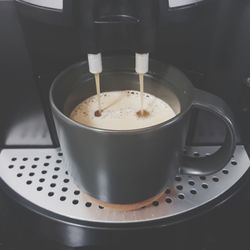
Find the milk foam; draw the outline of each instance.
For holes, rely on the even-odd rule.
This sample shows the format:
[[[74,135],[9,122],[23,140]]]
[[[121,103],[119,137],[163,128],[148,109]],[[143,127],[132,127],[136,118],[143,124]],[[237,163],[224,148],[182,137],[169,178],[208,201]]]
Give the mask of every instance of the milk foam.
[[[144,109],[150,113],[148,117],[140,117],[136,114],[140,109],[140,92],[136,91],[129,90],[125,91],[121,91],[103,92],[100,99],[101,100],[102,114],[100,117],[96,117],[94,112],[98,110],[98,104],[97,95],[90,97],[79,104],[75,108],[70,115],[70,118],[79,123],[89,126],[97,128],[116,130],[130,130],[143,128],[153,126],[159,124],[172,118],[176,115],[172,108],[167,103],[160,99],[150,94],[144,93]]]

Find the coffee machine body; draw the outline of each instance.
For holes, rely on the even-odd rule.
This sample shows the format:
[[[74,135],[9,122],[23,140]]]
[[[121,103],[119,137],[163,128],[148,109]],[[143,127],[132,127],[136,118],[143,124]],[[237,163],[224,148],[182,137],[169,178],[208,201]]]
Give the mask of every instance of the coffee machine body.
[[[2,118],[0,125],[0,148],[48,148],[52,149],[60,146],[51,113],[49,102],[49,89],[56,76],[64,69],[73,64],[87,59],[87,54],[100,52],[105,56],[121,54],[133,56],[135,52],[144,53],[150,52],[150,57],[166,64],[171,64],[183,71],[196,87],[210,92],[217,95],[225,100],[232,110],[238,125],[238,144],[243,144],[247,150],[250,144],[250,69],[249,36],[250,10],[249,1],[220,0],[95,0],[55,0],[51,1],[43,0],[19,0],[17,1],[0,1],[0,26],[2,37],[0,41],[0,69],[4,69],[0,75],[1,84],[0,99],[0,114]],[[64,225],[62,218],[50,220],[54,214],[48,213],[45,220],[41,220],[32,214],[33,222],[42,226],[48,237],[52,235],[59,241],[66,245],[79,246],[86,244],[93,244],[97,238],[102,242],[107,243],[110,227],[106,230],[100,227],[96,232],[87,222],[85,226],[76,227],[70,218]],[[219,145],[223,142],[225,135],[225,128],[220,122],[207,113],[194,110],[192,115],[186,145]],[[165,237],[155,220],[140,236],[141,241],[153,233]],[[121,232],[116,224],[111,227],[115,233],[115,238],[124,237],[125,241],[131,239],[129,235],[130,225],[126,224],[126,229]],[[197,222],[185,221],[184,225],[181,229],[188,243],[186,232]],[[177,236],[180,231],[178,226],[168,227],[169,235]],[[18,214],[22,212],[24,208],[18,206]],[[36,215],[44,212],[42,208]],[[194,230],[196,234],[200,230]],[[70,237],[64,237],[66,233]]]
[[[85,60],[88,53],[102,52],[104,56],[116,54],[129,54],[150,52],[150,57],[176,66],[186,73],[196,87],[212,92],[223,98],[235,112],[245,139],[249,134],[247,127],[248,103],[248,91],[246,82],[247,76],[245,61],[243,66],[233,63],[238,59],[236,54],[229,51],[238,50],[240,54],[244,47],[239,47],[239,42],[245,39],[246,34],[242,31],[240,37],[230,40],[236,32],[234,26],[241,21],[238,13],[243,10],[243,6],[239,6],[233,1],[196,1],[192,0],[178,1],[167,1],[163,0],[155,1],[132,1],[126,0],[116,1],[112,0],[106,1],[93,0],[85,1],[58,0],[53,2],[35,1],[17,1],[16,6],[32,66],[32,76],[40,94],[42,108],[45,112],[45,121],[44,127],[47,132],[47,140],[36,141],[35,144],[48,144],[59,145],[50,112],[48,97],[48,91],[52,81],[59,72],[75,62]],[[214,120],[214,126],[208,127],[208,132],[204,133],[205,120],[210,119],[209,115],[196,113],[193,118],[195,124],[198,119],[199,127],[195,127],[194,131],[190,131],[189,144],[217,144],[223,141],[224,134],[222,125]],[[20,144],[19,140],[4,138],[3,142],[11,145]],[[15,123],[10,116],[5,115],[6,125],[9,129],[9,123]],[[14,130],[19,128],[13,124]],[[239,77],[238,70],[242,71]],[[216,133],[213,137],[208,135]],[[27,140],[24,144],[31,143]],[[52,141],[48,139],[50,134]],[[237,102],[240,97],[241,102]]]

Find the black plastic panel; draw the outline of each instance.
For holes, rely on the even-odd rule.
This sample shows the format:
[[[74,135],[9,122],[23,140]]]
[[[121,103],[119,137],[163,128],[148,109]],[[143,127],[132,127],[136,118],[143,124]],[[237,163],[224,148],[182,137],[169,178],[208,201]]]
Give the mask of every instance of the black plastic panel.
[[[36,21],[53,25],[65,26],[69,26],[72,25],[72,20],[73,22],[72,15],[73,9],[72,4],[73,0],[64,0],[63,3],[63,10],[61,10],[51,9],[30,4],[25,2],[17,1],[16,4],[18,10],[21,14],[21,15],[31,19],[34,21]]]
[[[0,1],[0,32],[1,36],[0,41],[0,113],[1,120],[0,125],[0,147],[6,146],[27,145],[32,146],[41,145],[43,146],[52,145],[51,139],[41,103],[39,94],[32,76],[32,68],[24,40],[20,24],[19,24],[14,6],[14,2],[6,1]]]

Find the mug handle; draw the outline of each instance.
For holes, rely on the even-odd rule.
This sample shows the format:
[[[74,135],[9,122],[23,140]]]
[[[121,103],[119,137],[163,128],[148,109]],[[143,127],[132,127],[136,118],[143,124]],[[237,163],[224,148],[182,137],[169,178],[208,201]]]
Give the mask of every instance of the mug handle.
[[[232,114],[229,108],[223,100],[216,96],[207,92],[195,88],[194,95],[194,100],[192,106],[199,109],[210,112],[210,113],[214,114],[217,118],[222,120],[226,126],[227,133],[223,144],[218,151],[211,155],[198,158],[191,157],[187,156],[183,156],[183,160],[180,168],[179,169],[180,174],[194,175],[198,175],[203,176],[212,174],[221,170],[228,163],[232,156],[234,152],[236,145],[236,130],[235,128]]]

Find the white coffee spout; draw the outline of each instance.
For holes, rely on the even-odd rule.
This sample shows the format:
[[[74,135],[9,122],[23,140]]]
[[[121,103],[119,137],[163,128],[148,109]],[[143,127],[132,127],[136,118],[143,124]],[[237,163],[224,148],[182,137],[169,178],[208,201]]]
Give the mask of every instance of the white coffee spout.
[[[99,54],[88,54],[88,59],[89,69],[90,73],[94,74],[98,74],[102,72],[102,58],[101,53],[97,53]]]
[[[135,67],[135,71],[139,74],[144,74],[148,72],[149,64],[149,53],[146,53],[142,54],[136,53]]]

